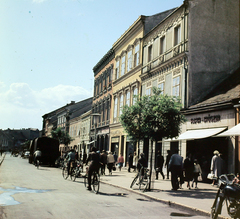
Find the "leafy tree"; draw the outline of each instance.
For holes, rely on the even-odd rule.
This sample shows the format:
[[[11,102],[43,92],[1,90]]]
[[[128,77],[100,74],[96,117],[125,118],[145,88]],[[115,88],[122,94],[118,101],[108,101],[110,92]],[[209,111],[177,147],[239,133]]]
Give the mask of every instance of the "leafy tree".
[[[182,106],[179,98],[169,96],[165,95],[161,95],[161,90],[154,87],[152,96],[145,96],[139,97],[136,101],[134,105],[130,106],[124,105],[120,119],[121,123],[125,130],[131,138],[138,140],[138,141],[143,140],[146,138],[151,139],[150,177],[151,179],[152,169],[153,140],[154,141],[162,140],[162,138],[171,138],[175,137],[179,135],[180,131],[181,124],[185,122],[185,118],[180,111]]]
[[[70,144],[73,139],[74,141],[74,139],[70,137],[69,133],[68,133],[64,131],[62,131],[62,130],[60,127],[55,130],[52,130],[51,132],[52,138],[59,140],[59,143],[68,146],[68,144]]]

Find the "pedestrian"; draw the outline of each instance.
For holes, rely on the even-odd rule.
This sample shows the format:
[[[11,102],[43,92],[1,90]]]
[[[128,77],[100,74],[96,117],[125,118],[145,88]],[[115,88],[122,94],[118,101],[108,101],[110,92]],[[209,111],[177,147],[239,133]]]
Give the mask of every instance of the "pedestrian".
[[[182,184],[184,183],[183,178],[183,159],[178,153],[178,149],[175,149],[174,153],[173,154],[170,159],[169,164],[169,169],[171,173],[171,178],[172,190],[176,190],[180,188],[182,188]],[[177,179],[180,178],[180,181]]]
[[[136,152],[134,152],[133,161],[133,166],[134,171],[135,173],[136,169],[138,161],[138,156]]]
[[[107,162],[107,155],[104,149],[100,155],[101,169],[101,174],[104,175],[105,175],[105,170]]]
[[[215,185],[215,181],[219,176],[223,174],[224,166],[223,168],[224,163],[221,157],[220,158],[220,154],[219,151],[216,150],[212,153],[214,154],[211,161],[211,173],[215,174],[214,175],[213,182],[212,181],[212,186]]]
[[[128,172],[131,172],[131,168],[133,168],[133,157],[132,153],[130,153],[128,159]]]
[[[201,164],[199,164],[197,159],[194,159],[194,166],[193,175],[192,188],[194,185],[194,181],[195,183],[195,188],[197,188],[198,178],[200,175],[201,177],[202,171],[200,165]]]
[[[84,152],[83,157],[83,164],[85,164],[87,159],[87,155],[86,152]]]
[[[166,158],[165,167],[167,170],[167,179],[169,179],[169,171],[170,173],[169,168],[169,163],[171,156],[171,151],[169,150],[167,150],[167,154]]]
[[[94,147],[91,148],[91,153],[89,155],[88,159],[86,161],[86,166],[88,162],[91,162],[88,169],[88,185],[87,189],[91,191],[92,190],[91,187],[91,177],[94,171],[99,172],[100,164],[100,158],[99,153],[95,152],[98,150]]]
[[[124,159],[122,155],[122,153],[120,153],[120,156],[118,158],[118,166],[120,172],[122,167],[123,167]]]
[[[187,183],[187,188],[191,189],[190,188],[190,181],[192,181],[193,177],[194,164],[192,160],[192,156],[191,153],[187,153],[187,156],[185,160],[184,159],[183,169],[184,167],[185,180]]]
[[[109,152],[107,156],[107,167],[109,171],[109,175],[112,175],[112,170],[115,162],[114,157],[112,154],[112,152]]]
[[[118,157],[116,152],[115,151],[113,156],[114,156],[115,163],[117,163],[117,161]]]
[[[162,170],[164,162],[164,157],[162,156],[160,151],[158,151],[157,154],[155,167],[156,175],[156,180],[158,180],[158,174],[160,173],[162,176],[164,180],[165,178],[165,177]]]

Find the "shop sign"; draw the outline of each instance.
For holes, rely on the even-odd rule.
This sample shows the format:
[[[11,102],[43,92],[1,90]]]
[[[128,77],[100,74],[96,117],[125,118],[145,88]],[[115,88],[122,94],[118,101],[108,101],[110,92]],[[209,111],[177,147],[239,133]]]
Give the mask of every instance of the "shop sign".
[[[209,115],[203,118],[203,119],[199,117],[197,118],[192,118],[191,120],[191,124],[199,124],[203,122],[206,123],[212,123],[219,122],[221,120],[221,116],[219,115],[215,115],[213,116]]]
[[[112,137],[111,142],[114,143],[118,143],[119,141],[119,137]]]

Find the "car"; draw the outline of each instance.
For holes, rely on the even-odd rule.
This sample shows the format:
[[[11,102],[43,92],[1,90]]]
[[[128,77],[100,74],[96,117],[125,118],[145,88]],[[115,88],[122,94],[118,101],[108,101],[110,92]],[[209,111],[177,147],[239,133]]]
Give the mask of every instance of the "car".
[[[26,151],[24,154],[24,158],[29,158],[30,154],[30,151]]]

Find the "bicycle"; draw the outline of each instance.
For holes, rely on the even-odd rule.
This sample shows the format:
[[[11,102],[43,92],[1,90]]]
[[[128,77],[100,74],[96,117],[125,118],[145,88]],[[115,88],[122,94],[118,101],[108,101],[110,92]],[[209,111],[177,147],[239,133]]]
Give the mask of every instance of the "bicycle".
[[[141,174],[139,174],[139,190],[144,192],[148,190],[150,182],[150,180],[149,169],[148,169],[144,167],[142,167],[140,171]]]
[[[77,162],[77,163],[76,167],[72,170],[72,180],[74,181],[77,179],[75,178],[81,177],[81,173],[83,172],[83,163],[81,162]]]
[[[94,192],[95,193],[97,194],[99,192],[100,182],[100,176],[98,172],[94,170],[91,177],[91,185]],[[88,185],[88,167],[86,167],[86,173],[84,177],[84,184],[86,188]]]
[[[77,178],[74,178],[74,163],[76,162],[72,161],[71,161],[69,165],[70,165],[69,173],[68,170],[68,165],[66,162],[63,167],[62,172],[63,178],[66,180],[70,175],[71,180],[75,180]]]

